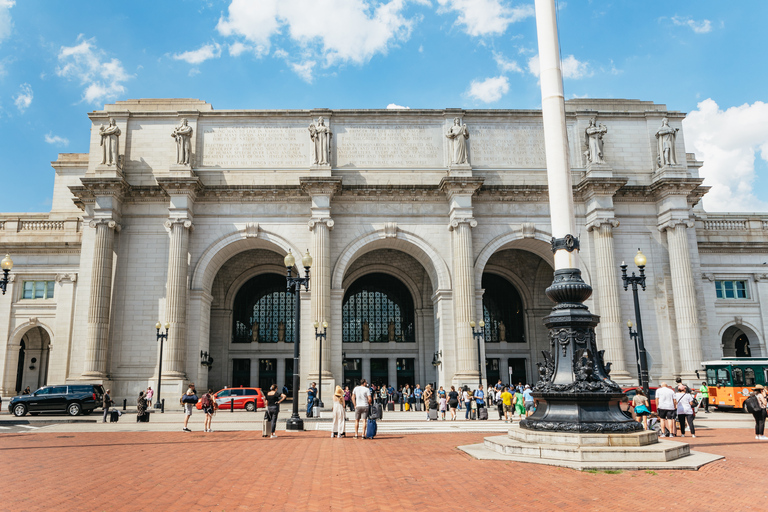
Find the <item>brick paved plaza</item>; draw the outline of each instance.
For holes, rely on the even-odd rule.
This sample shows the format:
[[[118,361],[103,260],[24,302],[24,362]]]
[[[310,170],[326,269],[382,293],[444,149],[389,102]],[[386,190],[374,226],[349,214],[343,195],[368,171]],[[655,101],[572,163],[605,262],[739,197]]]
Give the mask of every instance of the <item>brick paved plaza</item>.
[[[561,468],[500,461],[478,461],[457,450],[455,446],[480,442],[486,433],[435,434],[384,434],[374,440],[332,439],[324,432],[281,433],[277,439],[262,439],[259,432],[149,432],[29,433],[0,435],[0,480],[3,486],[0,511],[69,510],[233,511],[238,510],[313,511],[372,510],[464,510],[649,510],[654,509],[696,511],[725,510],[742,511],[763,509],[768,500],[765,482],[767,476],[768,442],[756,442],[750,429],[703,429],[696,439],[686,439],[694,449],[723,455],[727,458],[694,471],[579,472]]]

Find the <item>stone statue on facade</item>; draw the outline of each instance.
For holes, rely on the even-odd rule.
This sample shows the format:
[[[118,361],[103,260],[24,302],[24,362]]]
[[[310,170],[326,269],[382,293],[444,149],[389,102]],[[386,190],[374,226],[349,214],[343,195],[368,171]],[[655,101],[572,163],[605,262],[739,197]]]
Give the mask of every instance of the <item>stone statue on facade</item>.
[[[362,341],[365,342],[369,342],[370,340],[369,323],[365,320],[362,325]]]
[[[316,165],[330,165],[330,142],[332,135],[329,127],[325,125],[323,117],[319,117],[317,123],[309,125],[309,130],[312,143],[311,152],[312,163]]]
[[[280,321],[278,324],[278,342],[285,342],[285,331],[286,331],[284,322]]]
[[[594,119],[590,119],[589,124],[585,131],[586,138],[585,142],[588,149],[584,153],[589,163],[596,164],[604,164],[605,162],[603,158],[603,136],[608,132],[607,127],[601,123],[598,125]]]
[[[458,165],[468,164],[468,157],[466,141],[469,137],[468,129],[466,124],[461,125],[461,119],[457,117],[454,119],[454,123],[446,135],[446,137],[452,140],[453,147],[452,150],[452,163]]]
[[[192,127],[188,126],[188,119],[182,118],[180,126],[175,127],[171,135],[176,140],[177,150],[177,164],[184,165],[190,165],[191,142],[191,138],[193,131]]]
[[[118,163],[119,143],[119,138],[121,134],[121,130],[117,126],[115,120],[110,118],[108,127],[103,125],[99,128],[100,140],[100,145],[102,148],[102,164],[107,165],[115,165]]]
[[[505,342],[506,340],[506,327],[503,321],[500,321],[498,327],[499,342]]]
[[[660,168],[669,165],[677,165],[677,162],[675,149],[676,135],[679,129],[670,127],[669,122],[667,118],[662,118],[662,125],[656,133],[658,153],[658,158],[657,163]]]
[[[394,321],[390,321],[388,325],[388,341],[391,342],[395,341],[395,325]]]
[[[252,326],[252,343],[258,343],[259,341],[259,322],[255,322]]]

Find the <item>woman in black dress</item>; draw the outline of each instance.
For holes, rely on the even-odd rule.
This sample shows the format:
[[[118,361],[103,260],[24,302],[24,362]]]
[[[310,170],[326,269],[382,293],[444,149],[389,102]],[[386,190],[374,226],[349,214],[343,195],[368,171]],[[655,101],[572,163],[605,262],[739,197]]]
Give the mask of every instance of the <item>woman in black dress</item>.
[[[139,396],[137,400],[137,422],[142,422],[146,421],[145,419],[145,415],[148,415],[147,409],[148,403],[145,397],[144,391],[140,391]]]
[[[286,395],[281,393],[278,395],[276,383],[270,387],[270,390],[265,397],[267,402],[267,409],[271,422],[271,437],[273,438],[277,437],[275,433],[278,414],[279,412],[279,404],[286,399]]]
[[[457,409],[459,402],[458,398],[460,394],[456,391],[454,386],[451,386],[451,390],[448,393],[448,404],[450,409],[451,415],[451,420],[455,420],[456,418]]]

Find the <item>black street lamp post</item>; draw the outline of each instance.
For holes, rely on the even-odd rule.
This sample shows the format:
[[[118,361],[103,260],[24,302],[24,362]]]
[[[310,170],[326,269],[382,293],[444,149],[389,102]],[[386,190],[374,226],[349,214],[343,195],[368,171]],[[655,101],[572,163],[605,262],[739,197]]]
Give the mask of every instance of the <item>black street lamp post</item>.
[[[322,344],[325,337],[326,339],[328,323],[325,321],[322,322],[323,331],[321,332],[318,331],[319,324],[316,320],[314,323],[315,332],[315,336],[319,343],[319,358],[318,381],[318,392],[317,407],[320,409],[324,407],[321,397],[322,393]]]
[[[165,332],[161,334],[161,323],[157,322],[155,326],[157,331],[157,339],[160,343],[159,365],[158,370],[157,397],[155,408],[160,409],[164,412],[164,409],[161,404],[161,393],[162,369],[163,345],[168,336],[168,332],[170,325],[169,323],[164,324]]]
[[[471,320],[470,325],[472,329],[472,333],[477,342],[478,358],[479,385],[482,385],[482,367],[481,362],[482,358],[481,347],[481,341],[484,337],[484,331],[485,323],[482,319],[479,323],[480,330],[475,330],[475,322]]]
[[[287,290],[293,292],[295,297],[294,352],[293,379],[293,409],[291,418],[287,419],[286,430],[292,430],[299,431],[303,430],[303,420],[300,418],[298,410],[299,376],[300,332],[300,293],[302,285],[308,292],[310,289],[310,269],[313,260],[308,251],[302,258],[302,264],[305,269],[305,277],[302,278],[299,271],[296,277],[292,277],[292,270],[295,263],[295,259],[291,252],[283,259],[287,270]]]
[[[634,260],[639,269],[639,277],[633,271],[630,277],[627,274],[627,266],[623,261],[621,267],[625,292],[631,284],[632,288],[635,313],[635,320],[637,324],[637,328],[633,336],[631,323],[628,324],[630,331],[630,336],[635,340],[636,348],[636,353],[638,357],[639,375],[640,384],[646,396],[649,396],[649,378],[646,351],[644,344],[643,335],[642,323],[639,305],[638,290],[639,284],[645,292],[646,284],[645,267],[647,260],[639,248]]]
[[[6,291],[7,285],[10,281],[9,275],[11,270],[13,266],[13,261],[7,253],[5,257],[0,262],[0,266],[3,272],[3,276],[0,280],[0,289],[2,290],[2,294],[5,295]]]

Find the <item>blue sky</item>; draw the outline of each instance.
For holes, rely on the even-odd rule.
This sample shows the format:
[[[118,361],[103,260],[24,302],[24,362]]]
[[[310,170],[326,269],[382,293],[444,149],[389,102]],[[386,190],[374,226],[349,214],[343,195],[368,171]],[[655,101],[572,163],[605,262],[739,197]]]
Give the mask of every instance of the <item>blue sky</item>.
[[[48,211],[54,174],[49,164],[61,152],[86,152],[89,133],[88,112],[119,99],[153,97],[186,97],[203,99],[218,109],[382,108],[398,106],[416,108],[540,108],[540,92],[536,74],[536,36],[532,0],[188,0],[99,4],[90,1],[0,0],[0,175],[3,181],[2,212]],[[614,1],[559,0],[559,28],[567,97],[648,99],[691,114],[685,124],[687,148],[705,162],[702,172],[713,189],[704,202],[706,209],[720,211],[768,211],[768,87],[768,65],[765,56],[768,4],[765,0],[713,1]]]

